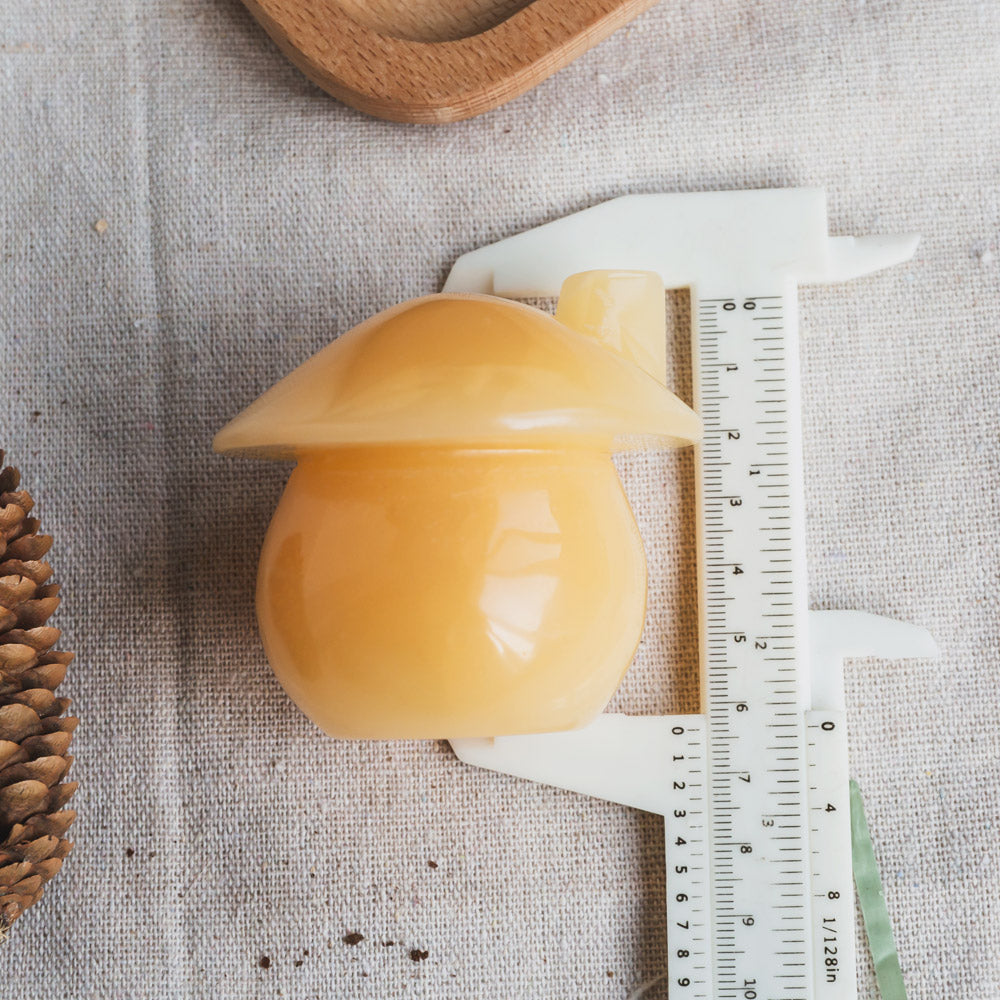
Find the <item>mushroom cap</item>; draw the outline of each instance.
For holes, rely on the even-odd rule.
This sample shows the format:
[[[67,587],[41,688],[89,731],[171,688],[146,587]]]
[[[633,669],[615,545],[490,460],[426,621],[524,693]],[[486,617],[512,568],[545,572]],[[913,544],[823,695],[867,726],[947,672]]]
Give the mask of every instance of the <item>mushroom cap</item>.
[[[403,303],[380,313],[347,332],[274,385],[215,435],[214,450],[248,452],[281,459],[304,451],[355,445],[406,444],[510,448],[559,448],[599,443],[611,447],[633,447],[651,440],[660,445],[688,444],[701,438],[701,421],[690,408],[635,364],[539,310],[523,304],[484,295],[435,294]]]

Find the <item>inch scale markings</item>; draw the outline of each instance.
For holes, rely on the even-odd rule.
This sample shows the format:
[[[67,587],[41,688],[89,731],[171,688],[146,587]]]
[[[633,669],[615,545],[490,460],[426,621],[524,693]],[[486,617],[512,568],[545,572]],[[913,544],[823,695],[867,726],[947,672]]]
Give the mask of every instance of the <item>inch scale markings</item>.
[[[713,932],[716,996],[722,1000],[808,1000],[813,996],[810,946],[809,837],[803,714],[807,701],[801,652],[805,647],[805,580],[797,531],[796,501],[801,497],[801,463],[797,429],[789,414],[797,413],[794,289],[790,286],[775,294],[710,295],[698,299],[693,342],[697,408],[706,427],[697,458],[701,548],[703,709],[708,721],[709,834],[711,843]],[[781,463],[774,475],[764,476],[776,461]]]

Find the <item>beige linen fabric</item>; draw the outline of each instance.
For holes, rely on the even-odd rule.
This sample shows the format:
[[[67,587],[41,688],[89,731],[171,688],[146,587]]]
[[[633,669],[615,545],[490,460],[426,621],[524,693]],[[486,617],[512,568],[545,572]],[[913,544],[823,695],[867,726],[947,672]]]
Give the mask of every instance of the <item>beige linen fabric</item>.
[[[621,998],[666,967],[663,840],[658,818],[460,766],[444,743],[343,743],[323,738],[288,702],[267,668],[253,622],[252,587],[258,547],[288,468],[212,456],[212,432],[282,374],[374,310],[435,289],[460,252],[621,193],[825,184],[834,233],[922,232],[914,262],[849,284],[804,289],[801,302],[812,605],[864,609],[930,626],[944,650],[941,662],[853,662],[848,671],[853,770],[864,788],[911,996],[989,1000],[1000,994],[998,523],[997,327],[1000,320],[1000,5],[980,0],[720,0],[662,4],[526,96],[473,122],[425,128],[374,121],[333,102],[290,67],[236,0],[6,0],[0,9],[0,283],[2,287],[0,440],[36,495],[66,599],[57,620],[78,656],[66,685],[78,711],[76,852],[0,955],[1,995],[16,1000],[51,998],[395,998],[527,1000]],[[652,605],[643,645],[615,703],[635,712],[696,707],[691,455],[637,455],[621,462],[651,555]],[[688,394],[684,296],[675,296],[674,382]],[[874,997],[874,978],[862,967],[862,997]]]

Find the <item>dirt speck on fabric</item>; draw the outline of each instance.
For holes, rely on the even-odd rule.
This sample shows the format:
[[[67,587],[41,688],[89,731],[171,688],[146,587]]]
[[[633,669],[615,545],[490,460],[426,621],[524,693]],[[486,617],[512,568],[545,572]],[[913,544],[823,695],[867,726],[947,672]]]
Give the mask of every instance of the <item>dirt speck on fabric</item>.
[[[271,965],[271,961],[270,957],[266,955],[262,955],[259,959],[258,964],[260,968],[265,970],[269,969]]]
[[[425,961],[429,956],[429,952],[426,950],[422,950],[414,948],[410,950],[409,955],[410,959],[415,962]]]
[[[349,932],[342,937],[343,943],[349,946],[355,946],[364,940],[364,936],[357,932]]]
[[[126,858],[132,858],[135,854],[135,849],[131,847],[127,847],[125,851]]]

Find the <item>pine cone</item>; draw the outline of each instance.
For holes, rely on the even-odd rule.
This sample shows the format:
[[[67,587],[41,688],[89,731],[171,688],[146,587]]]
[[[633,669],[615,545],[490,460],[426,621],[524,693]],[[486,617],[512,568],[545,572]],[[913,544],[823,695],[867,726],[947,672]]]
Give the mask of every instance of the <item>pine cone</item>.
[[[77,788],[76,784],[63,782],[73,759],[66,755],[78,720],[63,717],[71,701],[54,695],[74,654],[53,650],[61,631],[44,624],[59,603],[58,586],[47,583],[52,569],[43,559],[53,539],[38,533],[39,521],[28,516],[34,504],[28,493],[17,489],[20,479],[17,470],[9,467],[0,471],[0,939],[4,938],[12,922],[41,897],[44,885],[59,869],[72,844],[64,836],[76,813],[62,808]]]

